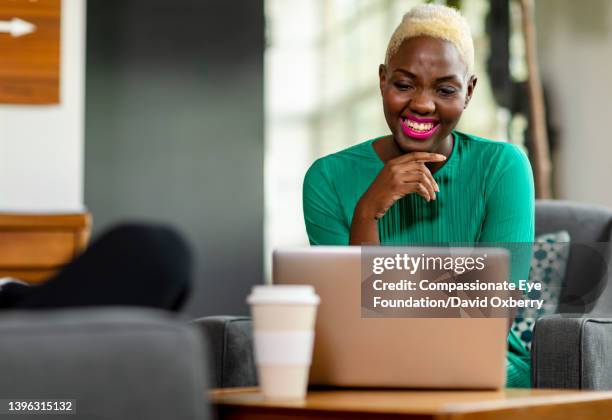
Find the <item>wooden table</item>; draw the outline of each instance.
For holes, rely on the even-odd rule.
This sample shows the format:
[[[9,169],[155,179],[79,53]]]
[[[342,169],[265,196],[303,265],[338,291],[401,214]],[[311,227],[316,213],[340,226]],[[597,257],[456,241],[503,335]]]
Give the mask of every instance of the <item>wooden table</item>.
[[[290,419],[366,419],[457,420],[461,419],[496,420],[510,419],[515,420],[612,419],[612,392],[579,391],[567,390],[532,390],[510,389],[499,391],[426,391],[348,390],[310,391],[305,402],[279,402],[265,401],[260,393],[255,388],[215,389],[210,393],[211,401],[219,419],[270,419],[275,420]]]

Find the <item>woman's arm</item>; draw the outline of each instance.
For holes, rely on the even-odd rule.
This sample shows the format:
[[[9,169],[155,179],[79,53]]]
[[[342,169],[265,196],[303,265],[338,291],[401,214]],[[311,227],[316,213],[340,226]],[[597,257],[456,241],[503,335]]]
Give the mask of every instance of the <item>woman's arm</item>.
[[[485,215],[479,241],[507,248],[511,252],[510,271],[510,279],[514,282],[528,278],[534,237],[535,213],[535,203],[533,177],[529,161],[525,154],[516,147],[508,145],[506,151],[499,159],[500,172],[492,182],[486,193]]]
[[[357,204],[354,212],[350,232],[349,245],[380,245],[377,219],[373,212],[367,210],[367,204],[361,204],[361,202]]]
[[[349,241],[349,226],[343,221],[343,213],[339,198],[331,184],[324,159],[319,159],[313,163],[305,175],[303,187],[303,211],[307,234],[311,245],[346,245]]]
[[[416,193],[428,201],[436,199],[436,192],[439,192],[439,188],[431,173],[424,163],[429,162],[440,162],[446,159],[444,155],[424,152],[406,153],[397,158],[388,161],[356,205],[353,216],[350,232],[350,245],[380,245],[380,240],[378,232],[377,220],[383,217],[391,206],[399,199],[411,193]]]

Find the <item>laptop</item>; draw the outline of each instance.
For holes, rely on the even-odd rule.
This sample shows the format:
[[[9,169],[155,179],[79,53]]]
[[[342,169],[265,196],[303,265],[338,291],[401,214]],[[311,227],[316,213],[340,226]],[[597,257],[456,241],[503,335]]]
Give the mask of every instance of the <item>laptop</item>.
[[[318,246],[305,248],[279,249],[273,253],[273,284],[311,284],[321,299],[317,314],[312,366],[310,372],[310,385],[361,387],[452,389],[499,389],[505,386],[507,337],[509,323],[507,318],[460,318],[370,317],[364,316],[361,299],[362,285],[362,247],[336,246]],[[490,248],[478,250],[488,254],[486,267],[508,277],[508,256],[505,250]],[[418,255],[473,255],[474,249],[423,248],[401,248],[408,253]],[[385,247],[378,247],[383,252],[388,252]]]

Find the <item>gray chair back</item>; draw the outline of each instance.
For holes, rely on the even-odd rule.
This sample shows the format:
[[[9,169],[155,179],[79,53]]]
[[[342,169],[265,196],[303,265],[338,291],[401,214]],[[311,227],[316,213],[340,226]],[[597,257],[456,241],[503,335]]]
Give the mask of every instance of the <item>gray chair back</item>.
[[[143,309],[116,308],[77,309],[38,311],[6,311],[0,317],[0,396],[4,399],[51,399],[74,400],[76,414],[59,417],[68,419],[111,420],[205,420],[211,418],[206,398],[205,357],[200,335],[196,329],[163,312]],[[36,418],[40,416],[15,415],[15,419]]]
[[[560,312],[612,314],[612,289],[607,285],[611,284],[609,265],[611,252],[610,245],[610,240],[612,236],[612,210],[604,207],[559,200],[537,200],[536,205],[536,235],[563,230],[569,231],[571,241],[570,252],[563,289],[560,300]]]

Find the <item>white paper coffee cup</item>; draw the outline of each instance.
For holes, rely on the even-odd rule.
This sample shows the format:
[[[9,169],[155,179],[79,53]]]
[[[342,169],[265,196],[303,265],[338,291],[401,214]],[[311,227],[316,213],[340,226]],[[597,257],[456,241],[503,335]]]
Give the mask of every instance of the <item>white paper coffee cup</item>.
[[[319,299],[312,286],[292,285],[279,285],[277,286],[255,286],[247,300],[250,306],[253,320],[255,356],[260,387],[265,398],[270,399],[305,399],[308,382],[308,374],[311,363],[314,340],[314,325]]]

